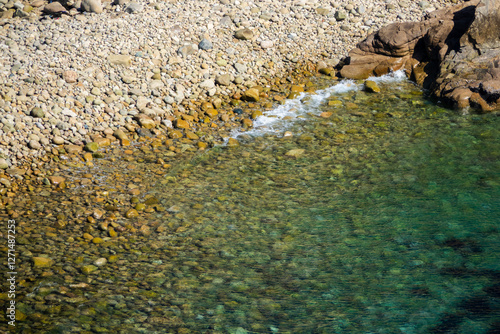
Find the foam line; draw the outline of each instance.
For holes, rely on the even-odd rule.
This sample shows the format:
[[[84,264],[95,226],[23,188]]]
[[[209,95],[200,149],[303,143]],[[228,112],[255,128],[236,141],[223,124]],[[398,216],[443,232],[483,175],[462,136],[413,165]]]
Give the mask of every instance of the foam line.
[[[235,130],[230,134],[230,137],[237,138],[242,135],[259,136],[271,133],[281,133],[291,126],[294,122],[301,119],[300,117],[309,113],[317,114],[321,112],[319,106],[327,100],[330,96],[342,94],[352,91],[360,90],[364,86],[361,84],[357,84],[352,80],[343,80],[335,85],[312,93],[302,93],[296,98],[287,100],[284,104],[279,106],[272,110],[266,112],[255,120],[254,119],[253,128],[247,131]],[[378,83],[387,83],[400,82],[407,79],[403,71],[398,71],[393,73],[379,77],[372,77],[368,78]],[[224,143],[227,143],[228,137]]]

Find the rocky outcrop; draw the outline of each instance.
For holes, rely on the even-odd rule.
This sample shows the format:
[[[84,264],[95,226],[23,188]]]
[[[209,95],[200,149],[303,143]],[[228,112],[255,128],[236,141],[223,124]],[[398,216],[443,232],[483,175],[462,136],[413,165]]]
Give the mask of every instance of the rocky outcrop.
[[[500,108],[500,0],[471,0],[458,5],[432,12],[420,22],[395,23],[384,27],[377,32],[369,36],[352,50],[340,71],[342,77],[356,79],[365,79],[373,75],[378,76],[393,71],[404,69],[409,77],[425,88],[430,90],[433,96],[458,108],[475,107],[485,112]]]

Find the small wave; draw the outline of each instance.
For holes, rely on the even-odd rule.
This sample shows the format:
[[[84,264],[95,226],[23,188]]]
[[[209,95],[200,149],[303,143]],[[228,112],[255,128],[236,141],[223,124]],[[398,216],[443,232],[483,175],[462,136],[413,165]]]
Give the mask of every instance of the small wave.
[[[272,110],[265,112],[254,121],[252,129],[246,131],[234,130],[226,140],[224,144],[226,144],[229,138],[237,138],[242,135],[251,136],[262,136],[266,134],[274,134],[281,133],[293,125],[293,123],[301,119],[307,114],[318,114],[320,111],[319,106],[326,101],[330,96],[345,93],[362,89],[362,84],[358,84],[352,80],[343,80],[333,86],[310,93],[302,93],[296,98],[287,100],[284,104],[279,106]],[[379,77],[372,77],[368,78],[378,83],[391,83],[403,81],[406,77],[404,71],[398,71]]]

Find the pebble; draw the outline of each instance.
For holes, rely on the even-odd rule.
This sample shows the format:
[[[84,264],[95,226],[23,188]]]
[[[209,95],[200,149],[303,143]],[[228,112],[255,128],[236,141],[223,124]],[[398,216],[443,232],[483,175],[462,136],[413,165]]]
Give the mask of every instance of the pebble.
[[[36,118],[41,118],[45,117],[45,114],[42,108],[38,107],[36,107],[31,110],[31,116],[32,116]]]
[[[48,14],[57,14],[65,12],[67,12],[66,8],[59,2],[55,2],[57,1],[46,4],[43,8],[43,12],[47,13]],[[37,7],[38,4],[33,4],[34,7]]]
[[[205,38],[203,39],[202,39],[198,45],[199,49],[204,50],[211,50],[213,47],[213,45],[211,41]]]
[[[9,168],[9,164],[6,159],[0,158],[0,169],[4,170]]]
[[[260,99],[260,94],[258,89],[254,88],[250,88],[244,92],[242,96],[242,99],[247,101],[254,102],[258,102]]]
[[[305,149],[292,149],[285,153],[286,156],[297,158],[304,154],[305,153]]]
[[[142,11],[143,11],[143,6],[140,4],[136,2],[130,2],[126,7],[124,11],[127,13],[132,14],[138,13]]]
[[[220,76],[216,77],[215,81],[217,84],[225,86],[229,86],[231,83],[231,75],[227,73],[226,74],[218,75]]]
[[[32,149],[37,150],[41,149],[41,145],[39,141],[35,140],[30,140],[28,144],[28,146]]]
[[[380,93],[381,91],[379,87],[375,81],[370,80],[366,80],[364,83],[364,87],[367,92],[376,93]]]
[[[131,219],[129,218],[134,218],[139,216],[139,214],[137,210],[133,209],[130,209],[126,212],[125,217]]]
[[[100,267],[106,264],[109,261],[105,258],[100,258],[94,261],[94,265],[97,265],[95,266]]]
[[[245,29],[241,29],[235,32],[235,38],[242,40],[248,40],[252,39],[254,35],[252,30],[251,30],[248,28],[243,28]]]
[[[84,150],[88,151],[93,153],[98,151],[99,149],[99,145],[95,142],[89,142],[84,146]]]
[[[32,257],[33,265],[36,268],[47,268],[52,266],[54,262],[52,259],[45,257]]]
[[[81,7],[84,11],[89,12],[95,13],[99,14],[103,12],[103,7],[100,0],[82,0],[81,3]]]

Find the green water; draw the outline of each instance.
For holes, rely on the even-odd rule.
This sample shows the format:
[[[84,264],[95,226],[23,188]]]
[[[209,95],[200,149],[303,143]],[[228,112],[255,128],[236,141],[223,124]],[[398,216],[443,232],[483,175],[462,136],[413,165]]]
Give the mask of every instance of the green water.
[[[151,172],[146,160],[130,173],[142,176],[148,190],[140,199],[154,196],[167,211],[156,212],[134,223],[137,228],[151,226],[151,235],[129,234],[128,240],[78,247],[62,240],[48,242],[59,250],[52,255],[63,271],[52,276],[34,278],[20,306],[28,318],[17,323],[22,332],[84,333],[88,332],[145,333],[497,333],[500,319],[500,254],[499,231],[500,203],[500,148],[499,117],[492,115],[463,115],[428,103],[417,89],[406,81],[394,84],[381,84],[385,93],[377,95],[356,91],[334,94],[321,103],[318,110],[309,110],[288,128],[271,133],[239,136],[240,147],[217,147],[176,163],[168,175],[158,176]],[[82,274],[77,267],[116,254],[120,261],[108,263],[89,275]],[[118,166],[104,162],[99,171],[104,176]],[[341,100],[342,107],[328,107],[329,100]],[[83,289],[68,287],[84,281],[90,286]],[[330,118],[317,117],[321,111],[333,111]],[[298,156],[288,156],[287,151],[304,149]],[[292,138],[281,138],[285,129],[294,133]],[[43,252],[43,248],[31,247],[34,255]],[[118,181],[109,178],[102,181],[111,185]],[[309,104],[307,96],[300,104]]]

